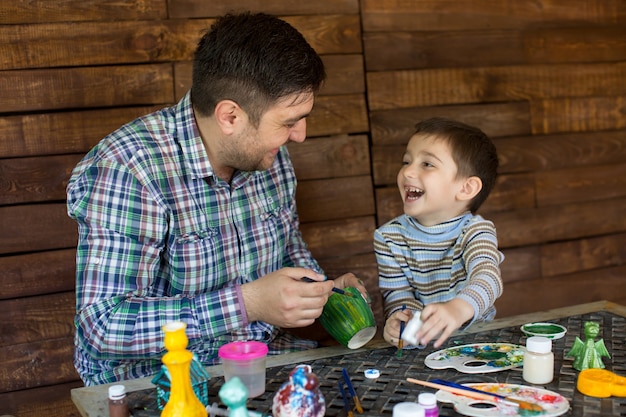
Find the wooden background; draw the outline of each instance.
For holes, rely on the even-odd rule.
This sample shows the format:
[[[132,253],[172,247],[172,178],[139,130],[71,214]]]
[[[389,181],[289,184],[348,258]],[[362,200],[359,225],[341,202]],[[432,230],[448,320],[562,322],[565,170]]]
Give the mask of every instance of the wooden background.
[[[602,299],[626,303],[626,3],[622,0],[500,0],[320,0],[312,2],[236,0],[226,1],[186,0],[4,0],[0,5],[0,281],[0,413],[18,416],[78,416],[68,392],[81,384],[72,365],[76,226],[66,215],[65,187],[70,171],[83,155],[106,134],[135,117],[177,101],[190,86],[190,62],[197,40],[216,16],[232,10],[262,11],[279,15],[299,29],[322,56],[330,76],[310,118],[307,143],[290,147],[299,180],[298,201],[306,241],[330,277],[352,270],[366,281],[382,324],[372,237],[374,228],[402,212],[394,177],[405,145],[417,120],[435,115],[449,116],[477,125],[494,138],[501,160],[500,181],[480,213],[495,222],[506,261],[502,266],[506,292],[497,303],[499,317]]]

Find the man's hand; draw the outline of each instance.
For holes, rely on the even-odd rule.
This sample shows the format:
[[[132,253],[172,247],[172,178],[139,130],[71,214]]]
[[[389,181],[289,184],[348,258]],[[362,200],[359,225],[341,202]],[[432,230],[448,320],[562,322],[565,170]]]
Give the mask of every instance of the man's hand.
[[[371,298],[368,293],[366,288],[362,280],[361,280],[352,273],[347,273],[338,277],[333,280],[335,287],[342,289],[348,287],[353,287],[358,289],[361,293],[366,301],[370,304],[371,302]]]
[[[263,321],[276,326],[285,328],[304,327],[313,323],[321,314],[328,298],[332,293],[332,289],[335,284],[332,280],[324,281],[325,277],[307,268],[283,268],[241,286],[246,311],[249,321]],[[320,282],[308,283],[300,280],[305,276]]]

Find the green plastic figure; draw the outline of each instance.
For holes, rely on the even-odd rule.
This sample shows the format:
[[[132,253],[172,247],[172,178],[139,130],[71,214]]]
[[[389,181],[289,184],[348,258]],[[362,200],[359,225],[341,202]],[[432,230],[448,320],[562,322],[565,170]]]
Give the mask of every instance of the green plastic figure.
[[[229,417],[248,417],[248,411],[246,407],[246,403],[248,396],[248,391],[242,381],[237,377],[233,377],[221,387],[218,394],[223,403],[227,405],[229,410]]]
[[[218,394],[223,403],[228,407],[228,413],[224,414],[218,411],[213,415],[226,415],[230,417],[264,417],[264,415],[254,411],[250,411],[246,408],[246,404],[248,397],[248,390],[239,377],[233,377],[220,388]],[[215,413],[215,407],[211,410]]]
[[[601,357],[606,357],[610,358],[610,354],[606,348],[603,339],[601,339],[596,342],[593,341],[599,335],[600,326],[597,322],[585,322],[584,327],[585,343],[577,336],[573,346],[566,356],[571,356],[575,357],[573,364],[574,368],[580,371],[591,368],[605,368]]]

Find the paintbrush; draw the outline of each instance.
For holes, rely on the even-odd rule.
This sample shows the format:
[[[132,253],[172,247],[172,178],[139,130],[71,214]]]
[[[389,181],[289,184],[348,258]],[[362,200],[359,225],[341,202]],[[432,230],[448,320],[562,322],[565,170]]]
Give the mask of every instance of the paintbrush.
[[[353,294],[345,291],[336,287],[333,287],[332,290],[334,292],[345,296],[352,297],[353,297]],[[301,280],[302,281],[310,283],[317,282],[321,282],[312,279],[308,277],[302,277]]]
[[[349,404],[345,390],[344,385],[340,379],[338,382],[338,387],[341,394],[343,398],[344,404],[344,409],[346,412],[348,417],[353,417],[353,413],[351,409],[350,408]]]
[[[537,412],[541,412],[544,411],[542,407],[536,404],[525,401],[488,392],[457,384],[453,386],[444,384],[418,380],[411,378],[407,378],[408,382],[442,390],[455,394],[478,399],[491,401],[497,403],[518,407],[525,410]]]
[[[405,327],[406,324],[404,320],[401,320],[400,327],[399,338],[398,343],[398,347],[396,355],[398,358],[402,358],[403,341],[402,337]],[[401,311],[403,311],[406,309],[406,305],[403,304],[402,307]]]
[[[431,381],[432,383],[436,383],[448,386],[478,393],[484,393],[492,395],[499,398],[503,400],[510,401],[518,404],[520,408],[531,411],[536,411],[540,412],[543,411],[542,407],[536,404],[521,400],[494,393],[491,393],[479,390],[475,388],[459,384],[454,382],[437,379]]]
[[[363,413],[363,409],[361,405],[348,373],[346,368],[342,368],[342,372],[344,380],[352,397],[355,404],[356,411],[359,413]]]
[[[399,358],[403,357],[402,356],[403,345],[402,334],[404,330],[405,326],[405,321],[401,321],[400,326],[400,337],[398,341],[397,351],[396,356]]]

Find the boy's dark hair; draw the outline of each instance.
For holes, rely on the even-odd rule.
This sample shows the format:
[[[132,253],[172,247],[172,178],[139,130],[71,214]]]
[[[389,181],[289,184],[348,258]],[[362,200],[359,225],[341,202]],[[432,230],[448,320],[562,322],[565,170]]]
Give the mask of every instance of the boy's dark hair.
[[[240,14],[228,14],[218,18],[200,40],[194,55],[191,97],[195,109],[202,115],[210,115],[219,101],[226,99],[235,101],[249,116],[253,124],[257,126],[263,113],[278,100],[289,95],[308,92],[317,93],[326,77],[324,66],[320,57],[298,31],[288,23],[276,17],[262,13],[252,14],[248,12]]]
[[[435,117],[416,123],[416,134],[425,134],[447,142],[450,147],[453,159],[458,166],[457,178],[464,178],[475,176],[482,180],[482,190],[470,201],[468,209],[474,214],[488,197],[495,184],[499,162],[495,146],[488,136],[480,129],[455,120],[439,117]]]

